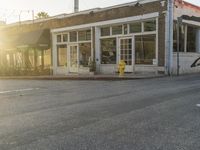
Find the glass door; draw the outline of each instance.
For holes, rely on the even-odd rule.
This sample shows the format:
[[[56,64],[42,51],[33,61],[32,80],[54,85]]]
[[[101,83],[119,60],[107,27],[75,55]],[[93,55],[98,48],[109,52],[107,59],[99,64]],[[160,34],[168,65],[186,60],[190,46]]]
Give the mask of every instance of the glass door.
[[[78,71],[78,45],[71,45],[69,46],[70,48],[70,55],[69,53],[70,59],[69,57],[70,62],[69,60],[70,64],[68,65],[70,65],[69,67],[69,71],[75,73],[79,72]]]
[[[133,38],[131,37],[128,37],[124,38],[120,38],[119,41],[119,63],[120,61],[120,60],[124,60],[126,64],[125,72],[133,72]]]

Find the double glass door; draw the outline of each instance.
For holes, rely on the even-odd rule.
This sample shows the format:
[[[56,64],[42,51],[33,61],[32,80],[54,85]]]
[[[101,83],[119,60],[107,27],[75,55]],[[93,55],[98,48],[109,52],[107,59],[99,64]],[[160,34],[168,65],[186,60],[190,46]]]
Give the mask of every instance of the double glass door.
[[[59,50],[62,50],[63,53],[61,53],[58,51],[58,64],[60,64],[59,61],[62,60],[62,66],[66,65],[67,66],[66,71],[70,73],[77,73],[83,71],[88,71],[89,66],[89,62],[91,59],[91,44],[87,43],[82,43],[84,44],[70,44],[66,46],[63,49],[62,46]]]

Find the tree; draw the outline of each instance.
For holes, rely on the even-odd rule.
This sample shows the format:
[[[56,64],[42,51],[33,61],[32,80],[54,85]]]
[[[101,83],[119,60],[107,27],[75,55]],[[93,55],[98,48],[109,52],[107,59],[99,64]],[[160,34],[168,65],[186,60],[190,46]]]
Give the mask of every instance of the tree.
[[[41,12],[37,13],[37,14],[35,18],[37,19],[41,19],[48,18],[49,17],[48,13],[44,12]]]

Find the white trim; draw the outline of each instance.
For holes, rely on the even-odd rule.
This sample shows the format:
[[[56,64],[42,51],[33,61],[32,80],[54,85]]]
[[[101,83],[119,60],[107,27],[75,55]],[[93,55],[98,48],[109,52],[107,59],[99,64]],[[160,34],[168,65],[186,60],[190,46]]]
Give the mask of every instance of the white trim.
[[[40,47],[48,47],[50,45],[46,44],[39,44]]]
[[[183,23],[189,24],[193,25],[198,26],[200,27],[200,22],[193,21],[187,20],[183,20]]]
[[[130,24],[131,23],[127,24],[127,31],[128,29],[127,35],[130,34]]]
[[[143,35],[148,35],[155,34],[156,36],[157,32],[158,31],[151,31],[147,32],[143,32],[137,33],[132,33],[124,35],[116,35],[108,36],[98,37],[101,39],[113,38],[124,37],[136,36]]]
[[[94,61],[94,39],[93,41],[94,31],[92,26],[91,29],[91,60]]]
[[[17,46],[17,48],[28,48],[30,46],[26,45],[19,45],[21,46]]]
[[[68,44],[74,44],[79,43],[77,44],[82,43],[88,43],[92,42],[92,27],[90,28],[84,29],[76,31],[61,32],[57,33],[52,33],[56,35],[54,36],[61,35],[62,40],[60,41],[62,42],[57,42],[57,39],[56,40],[56,41],[55,41],[57,45]],[[80,41],[79,42],[79,37],[78,32],[80,31],[87,31],[85,30],[90,30],[91,32],[91,39],[90,40]],[[70,41],[70,32],[77,32],[76,35],[77,33],[77,41],[71,42]],[[63,39],[63,35],[66,34],[68,35],[68,41],[65,41],[64,43]]]
[[[52,33],[56,33],[60,32],[67,31],[75,30],[83,28],[88,28],[94,26],[103,26],[111,24],[114,25],[112,24],[117,24],[121,23],[126,22],[126,23],[134,21],[143,20],[151,18],[154,18],[159,16],[159,13],[157,12],[153,12],[155,13],[151,13],[143,15],[129,17],[117,19],[105,21],[98,22],[87,24],[79,25],[68,27],[53,29],[51,31]]]
[[[141,21],[141,30],[143,34],[144,31],[144,21]]]
[[[135,72],[136,60],[135,54],[136,48],[135,40],[135,36],[133,36],[132,40],[132,44],[133,48],[132,46],[133,52],[132,52],[133,66],[133,72]]]
[[[76,31],[77,39],[77,43],[79,40],[79,36],[78,31]]]

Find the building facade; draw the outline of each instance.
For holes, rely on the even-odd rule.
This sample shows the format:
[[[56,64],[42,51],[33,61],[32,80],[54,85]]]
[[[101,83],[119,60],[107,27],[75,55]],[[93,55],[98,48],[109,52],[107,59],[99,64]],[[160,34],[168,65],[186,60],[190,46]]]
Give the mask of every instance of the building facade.
[[[173,74],[177,74],[177,69],[178,67],[181,74],[190,73],[200,72],[200,68],[198,67],[193,67],[192,69],[191,65],[194,61],[200,57],[200,11],[200,7],[191,4],[183,1],[177,0],[174,4],[174,26],[173,47],[173,52],[174,50],[173,57]],[[180,51],[178,56],[177,54],[177,29],[178,31],[177,23],[178,17],[182,17],[182,22],[179,26],[179,45]]]
[[[72,27],[72,25],[61,28],[52,29],[51,31],[53,36],[53,66],[54,74],[85,73],[89,73],[94,65],[95,64],[96,73],[107,74],[115,74],[118,70],[118,64],[120,60],[124,60],[126,64],[126,68],[125,71],[132,73],[139,71],[159,71],[164,72],[165,60],[165,33],[165,18],[167,5],[163,2],[150,0],[152,1],[145,1],[135,2],[117,6],[91,11],[89,13],[68,17],[71,22],[76,22]]]
[[[144,72],[167,73],[171,64],[172,73],[176,75],[177,69],[177,63],[178,61],[180,73],[200,72],[200,68],[191,68],[191,64],[200,56],[200,22],[197,20],[182,18],[182,24],[178,27],[177,24],[177,18],[185,15],[190,16],[200,17],[200,7],[187,3],[181,0],[173,0],[171,12],[174,17],[169,17],[169,1],[165,0],[141,0],[133,2],[101,9],[100,8],[69,14],[64,14],[50,18],[33,22],[25,22],[20,24],[5,27],[0,30],[3,39],[0,46],[1,54],[1,64],[12,62],[13,66],[14,55],[16,50],[24,51],[22,61],[26,64],[30,62],[36,70],[39,63],[43,68],[48,65],[54,75],[81,74],[89,74],[92,72],[99,74],[115,74],[118,70],[118,65],[120,60],[124,60],[126,64],[125,72],[130,73]],[[181,36],[177,40],[177,29],[179,29]],[[177,43],[179,43],[180,51],[177,56]],[[28,38],[13,38],[17,35]],[[49,35],[43,33],[49,29]],[[41,55],[37,55],[40,49]],[[42,29],[42,33],[37,33]],[[169,20],[173,22],[170,25]],[[30,40],[34,37],[35,40]],[[7,37],[12,37],[11,39]]]

